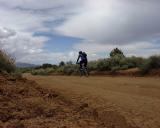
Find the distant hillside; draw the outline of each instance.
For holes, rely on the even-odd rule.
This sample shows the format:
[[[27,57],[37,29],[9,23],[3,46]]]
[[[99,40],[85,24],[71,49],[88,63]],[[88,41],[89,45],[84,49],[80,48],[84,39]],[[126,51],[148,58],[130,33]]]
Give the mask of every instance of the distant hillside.
[[[16,65],[16,66],[20,68],[33,67],[37,67],[38,65],[26,63],[17,62]]]

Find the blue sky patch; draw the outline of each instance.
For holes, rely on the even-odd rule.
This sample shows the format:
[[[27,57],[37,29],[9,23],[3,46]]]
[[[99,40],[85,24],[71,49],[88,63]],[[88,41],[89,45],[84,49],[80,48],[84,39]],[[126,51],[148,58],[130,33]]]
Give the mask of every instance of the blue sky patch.
[[[64,52],[68,52],[74,49],[73,48],[72,46],[76,43],[78,43],[82,41],[82,39],[71,37],[64,36],[56,34],[46,33],[46,32],[44,33],[40,32],[33,35],[36,36],[45,36],[49,38],[49,40],[48,41],[44,43],[44,45],[43,49],[46,51],[54,52],[58,52],[62,51]]]

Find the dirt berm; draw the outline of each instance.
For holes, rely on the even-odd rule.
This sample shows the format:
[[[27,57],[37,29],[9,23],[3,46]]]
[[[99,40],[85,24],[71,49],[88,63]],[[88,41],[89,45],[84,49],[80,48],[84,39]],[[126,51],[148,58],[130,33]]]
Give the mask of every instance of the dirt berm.
[[[49,89],[40,87],[36,82],[27,80],[23,78],[19,79],[12,78],[6,75],[0,75],[0,128],[138,128],[132,126],[128,123],[127,123],[125,118],[116,111],[99,111],[95,108],[86,103],[72,101],[59,93]]]

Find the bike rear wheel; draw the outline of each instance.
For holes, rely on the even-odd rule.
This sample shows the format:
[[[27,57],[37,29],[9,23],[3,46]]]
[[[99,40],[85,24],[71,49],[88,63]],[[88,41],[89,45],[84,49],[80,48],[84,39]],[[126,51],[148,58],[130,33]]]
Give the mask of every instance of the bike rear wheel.
[[[88,77],[89,75],[88,71],[84,66],[81,70],[80,68],[80,74],[81,76],[85,76]]]

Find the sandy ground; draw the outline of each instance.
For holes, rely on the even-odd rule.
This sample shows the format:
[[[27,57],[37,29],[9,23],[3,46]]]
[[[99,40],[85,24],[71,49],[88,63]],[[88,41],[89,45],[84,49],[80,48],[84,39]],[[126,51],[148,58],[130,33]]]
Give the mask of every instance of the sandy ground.
[[[87,78],[83,77],[65,76],[32,76],[27,74],[24,76],[29,79],[34,80],[42,86],[44,87],[51,88],[61,93],[68,98],[74,101],[86,103],[95,108],[98,111],[103,113],[101,114],[105,117],[103,119],[109,120],[111,116],[115,118],[112,119],[118,120],[122,120],[122,117],[117,117],[119,116],[114,113],[118,113],[126,119],[132,126],[142,128],[160,128],[160,78],[126,77],[91,77]],[[104,112],[109,112],[104,114]]]
[[[46,88],[45,86],[41,87],[36,82],[22,78],[17,78],[2,74],[0,74],[0,128],[135,128],[130,125],[125,119],[125,118],[118,113],[113,111],[108,111],[104,113],[110,117],[106,120],[105,116],[101,116],[105,114],[100,112],[93,108],[86,103],[80,102],[72,102],[71,100],[59,93],[54,91],[53,89]]]

